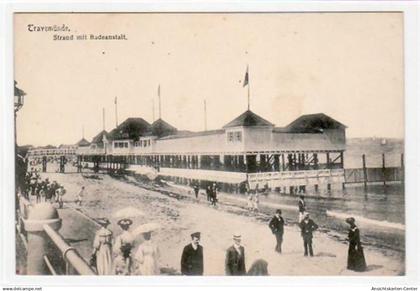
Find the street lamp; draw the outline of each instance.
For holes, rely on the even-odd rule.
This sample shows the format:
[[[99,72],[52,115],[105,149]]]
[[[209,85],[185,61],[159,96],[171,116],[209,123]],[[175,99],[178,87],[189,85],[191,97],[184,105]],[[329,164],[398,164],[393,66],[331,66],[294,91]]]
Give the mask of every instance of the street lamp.
[[[17,144],[16,125],[17,113],[22,107],[24,103],[24,97],[26,94],[23,90],[18,88],[16,83],[18,82],[14,81],[14,131],[15,153],[15,168],[16,166],[15,173],[15,189],[17,195],[18,189],[22,184],[22,180],[24,176],[24,172],[26,172],[26,168],[25,163],[22,158],[23,157],[19,157]],[[18,204],[17,200],[16,201],[16,208]]]
[[[14,105],[15,113],[21,109],[24,103],[24,97],[26,94],[23,90],[17,87],[17,83],[18,82],[14,81]]]

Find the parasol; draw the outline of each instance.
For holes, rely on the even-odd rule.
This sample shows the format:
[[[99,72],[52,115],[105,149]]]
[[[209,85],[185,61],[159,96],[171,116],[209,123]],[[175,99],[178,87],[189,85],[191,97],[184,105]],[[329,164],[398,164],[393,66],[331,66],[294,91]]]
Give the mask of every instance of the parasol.
[[[135,236],[140,234],[154,231],[162,227],[161,226],[161,225],[157,223],[147,223],[142,225],[141,225],[135,229],[131,232]]]
[[[144,213],[138,209],[133,207],[126,207],[115,212],[113,215],[114,218],[126,218],[142,216],[144,215]]]

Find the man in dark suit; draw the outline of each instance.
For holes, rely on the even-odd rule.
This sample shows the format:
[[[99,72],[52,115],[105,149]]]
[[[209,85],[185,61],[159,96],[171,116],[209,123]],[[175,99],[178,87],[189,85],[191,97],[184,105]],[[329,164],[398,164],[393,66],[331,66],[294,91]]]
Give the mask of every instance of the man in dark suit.
[[[318,226],[313,220],[309,218],[309,213],[305,213],[305,214],[304,218],[300,224],[301,232],[302,237],[304,242],[304,256],[308,256],[308,248],[309,250],[309,254],[312,258],[313,254],[312,241],[313,235],[313,231],[317,230]]]
[[[284,220],[281,215],[282,213],[280,209],[277,209],[276,212],[275,216],[270,220],[269,225],[270,228],[273,234],[275,235],[277,244],[276,243],[275,251],[279,253],[281,253],[282,249],[281,247],[283,239],[284,227]]]
[[[244,248],[241,244],[241,235],[236,233],[233,237],[234,244],[227,249],[225,263],[225,271],[226,275],[235,276],[240,276],[246,274],[245,261],[245,255]]]
[[[181,273],[184,275],[203,275],[203,249],[201,245],[199,245],[200,237],[201,236],[200,232],[196,232],[191,234],[192,242],[184,247],[181,259]]]

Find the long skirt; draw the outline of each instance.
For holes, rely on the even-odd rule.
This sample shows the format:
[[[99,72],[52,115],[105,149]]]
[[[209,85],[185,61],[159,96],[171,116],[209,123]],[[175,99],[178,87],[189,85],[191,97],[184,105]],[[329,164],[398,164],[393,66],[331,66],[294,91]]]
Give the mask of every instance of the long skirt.
[[[112,260],[111,245],[107,244],[101,244],[100,248],[99,249],[96,254],[97,258],[97,269],[98,275],[111,275],[113,270],[112,269]]]
[[[350,243],[348,252],[347,269],[349,269],[354,271],[361,272],[366,271],[367,266],[366,263],[364,255],[363,249],[361,246],[356,249],[356,246]]]

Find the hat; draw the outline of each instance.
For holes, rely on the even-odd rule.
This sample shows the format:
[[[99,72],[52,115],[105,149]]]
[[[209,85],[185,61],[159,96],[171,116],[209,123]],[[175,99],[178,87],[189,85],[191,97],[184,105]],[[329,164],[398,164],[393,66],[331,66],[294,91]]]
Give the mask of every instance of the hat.
[[[236,232],[233,236],[233,239],[236,240],[241,240],[241,234],[237,233]]]
[[[281,209],[277,209],[276,212],[276,213],[281,214],[282,213]]]
[[[126,226],[130,226],[133,222],[132,220],[127,218],[122,218],[124,219],[120,219],[117,223],[120,227]]]
[[[305,212],[304,217],[309,217],[309,213],[307,212]]]
[[[200,239],[201,235],[201,233],[199,232],[195,232],[191,234],[191,238],[197,237],[196,238]]]
[[[98,220],[97,218],[97,223],[104,227],[110,224],[110,221],[106,218],[99,218]]]
[[[350,218],[346,218],[345,221],[346,223],[350,224],[354,224],[355,223],[355,219],[352,217],[348,217]]]

